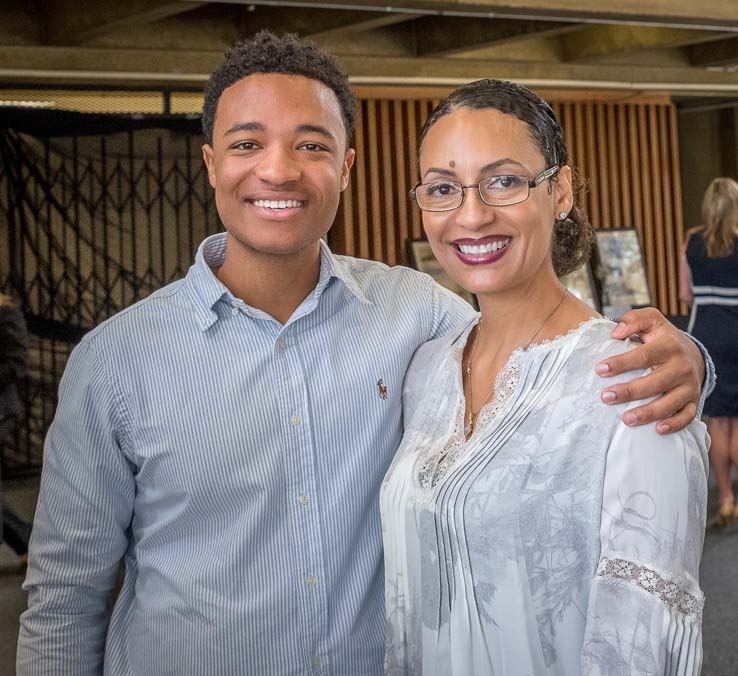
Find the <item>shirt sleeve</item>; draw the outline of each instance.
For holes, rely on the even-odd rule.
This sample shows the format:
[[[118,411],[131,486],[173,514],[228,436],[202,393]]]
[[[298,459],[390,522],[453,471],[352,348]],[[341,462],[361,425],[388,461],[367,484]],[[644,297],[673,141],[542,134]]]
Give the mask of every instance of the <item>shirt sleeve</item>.
[[[699,674],[702,660],[701,624],[703,599],[698,580],[704,533],[707,492],[707,437],[703,423],[694,420],[685,430],[674,435],[660,436],[649,426],[629,428],[620,423],[609,447],[605,472],[600,534],[601,554],[590,595],[585,637],[581,659],[582,675],[600,676],[623,673],[654,676],[695,676]]]
[[[475,316],[476,312],[470,305],[459,296],[451,291],[432,281],[433,304],[434,312],[432,332],[427,340],[432,340],[445,335],[458,326],[468,321]]]
[[[28,609],[21,615],[17,657],[17,673],[21,676],[49,675],[62,676],[84,676],[102,673],[104,646],[108,623],[107,602],[118,573],[120,561],[126,552],[135,491],[133,467],[122,452],[121,401],[115,396],[109,379],[96,356],[94,347],[85,341],[72,352],[60,388],[59,405],[46,439],[40,492],[30,545],[28,573],[23,587],[28,593]]]
[[[706,372],[701,394],[696,415],[697,419],[701,417],[706,398],[711,394],[715,387],[716,381],[716,373],[714,364],[705,346],[698,340],[693,335],[687,334],[701,351],[705,362]]]

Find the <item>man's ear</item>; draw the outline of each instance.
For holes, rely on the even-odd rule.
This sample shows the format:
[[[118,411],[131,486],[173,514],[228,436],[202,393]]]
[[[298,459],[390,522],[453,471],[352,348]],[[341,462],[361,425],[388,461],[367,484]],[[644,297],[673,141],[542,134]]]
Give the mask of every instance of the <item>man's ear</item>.
[[[212,188],[216,189],[216,175],[214,157],[214,152],[212,146],[208,144],[203,144],[202,149],[203,159],[207,169],[209,181]]]
[[[354,148],[348,148],[345,155],[341,173],[340,190],[344,191],[348,185],[351,170],[354,163],[356,154]]]

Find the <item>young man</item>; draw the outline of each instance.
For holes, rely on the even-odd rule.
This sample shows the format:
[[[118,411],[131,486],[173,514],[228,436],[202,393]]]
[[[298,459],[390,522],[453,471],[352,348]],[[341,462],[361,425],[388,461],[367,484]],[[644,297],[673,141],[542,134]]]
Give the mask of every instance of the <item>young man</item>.
[[[203,114],[204,156],[226,234],[205,239],[186,278],[168,286],[106,322],[86,336],[71,356],[61,387],[58,412],[48,435],[28,576],[29,606],[20,623],[18,674],[134,675],[332,674],[381,675],[384,631],[382,554],[377,502],[378,488],[402,434],[401,389],[405,369],[418,346],[471,316],[469,307],[416,271],[333,255],[320,239],[330,229],[355,156],[349,146],[356,106],[345,75],[333,59],[294,37],[263,33],[231,50],[208,84]],[[620,400],[670,392],[640,413],[640,422],[681,411],[670,423],[679,427],[693,417],[704,365],[697,349],[652,311],[634,317],[622,334],[653,322],[646,347],[609,365],[611,374],[646,362],[660,366],[652,378],[612,388]],[[123,558],[125,579],[108,624],[107,600]]]

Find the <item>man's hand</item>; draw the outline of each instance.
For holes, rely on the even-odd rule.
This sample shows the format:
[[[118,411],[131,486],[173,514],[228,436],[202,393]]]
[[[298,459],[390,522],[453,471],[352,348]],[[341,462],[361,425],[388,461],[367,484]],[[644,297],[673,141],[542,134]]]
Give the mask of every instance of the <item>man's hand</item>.
[[[634,426],[660,421],[656,427],[658,433],[667,434],[685,428],[695,416],[705,374],[705,363],[701,352],[694,342],[670,323],[659,311],[653,308],[646,308],[626,312],[611,334],[614,339],[625,339],[637,332],[645,344],[618,356],[600,362],[595,369],[598,374],[605,377],[616,375],[636,369],[651,368],[652,372],[634,380],[607,388],[601,394],[602,401],[612,404],[633,401],[661,395],[649,404],[628,410],[623,414],[623,423]]]

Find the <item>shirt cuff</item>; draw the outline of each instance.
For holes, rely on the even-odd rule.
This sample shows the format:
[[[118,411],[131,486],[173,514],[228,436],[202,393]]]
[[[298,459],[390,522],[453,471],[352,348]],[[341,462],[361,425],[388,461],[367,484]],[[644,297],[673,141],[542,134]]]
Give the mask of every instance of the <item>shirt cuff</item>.
[[[690,334],[685,334],[695,343],[702,353],[705,363],[705,379],[703,384],[702,391],[697,410],[696,417],[701,418],[704,405],[706,398],[714,391],[716,380],[716,374],[714,364],[706,348],[700,341]]]

